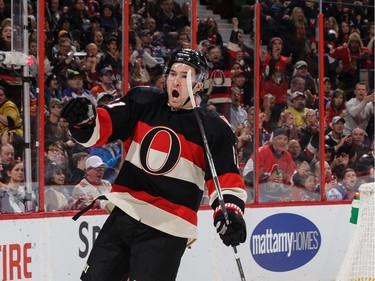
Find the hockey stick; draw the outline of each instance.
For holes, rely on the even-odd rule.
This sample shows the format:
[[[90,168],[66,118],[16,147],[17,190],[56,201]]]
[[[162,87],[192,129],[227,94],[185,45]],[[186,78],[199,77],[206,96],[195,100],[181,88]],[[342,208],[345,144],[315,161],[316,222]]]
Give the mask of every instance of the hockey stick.
[[[220,185],[212,157],[203,125],[202,121],[199,115],[198,108],[196,104],[192,88],[191,74],[191,70],[188,70],[187,75],[187,87],[189,95],[192,105],[195,116],[197,120],[200,131],[203,141],[204,147],[208,161],[214,183],[216,191],[218,195],[218,200],[222,210],[227,226],[230,224],[229,218],[227,210],[225,206],[225,202],[222,194]],[[244,273],[240,259],[238,255],[237,248],[236,246],[232,246],[234,253],[235,258],[238,268],[241,279],[241,281],[246,281]]]

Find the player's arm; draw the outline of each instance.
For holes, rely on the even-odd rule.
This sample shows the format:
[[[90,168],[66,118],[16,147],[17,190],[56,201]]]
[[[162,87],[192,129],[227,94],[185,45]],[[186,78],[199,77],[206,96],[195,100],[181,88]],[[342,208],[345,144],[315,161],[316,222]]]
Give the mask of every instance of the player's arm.
[[[211,126],[214,132],[207,128],[210,148],[217,174],[225,205],[225,208],[228,214],[228,222],[226,219],[216,191],[214,180],[210,171],[206,171],[206,183],[209,193],[211,206],[214,210],[214,225],[224,244],[228,246],[236,246],[246,241],[246,224],[243,216],[246,197],[246,193],[243,180],[238,171],[237,158],[235,147],[235,139],[234,134],[229,125],[220,119],[217,127]]]

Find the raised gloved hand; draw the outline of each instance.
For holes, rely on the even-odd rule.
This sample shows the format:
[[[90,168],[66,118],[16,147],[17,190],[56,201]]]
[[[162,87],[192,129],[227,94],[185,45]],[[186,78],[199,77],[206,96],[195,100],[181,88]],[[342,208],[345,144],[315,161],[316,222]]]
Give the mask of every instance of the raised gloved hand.
[[[77,128],[77,129],[92,125],[95,120],[96,116],[96,110],[94,106],[89,99],[81,97],[75,98],[69,100],[62,109],[61,116],[63,118],[68,122],[70,127]]]
[[[229,223],[227,226],[224,214],[220,206],[215,209],[214,216],[214,225],[219,235],[223,242],[227,246],[236,246],[246,241],[246,224],[243,217],[243,214],[240,208],[234,204],[226,203],[225,206],[228,213]]]

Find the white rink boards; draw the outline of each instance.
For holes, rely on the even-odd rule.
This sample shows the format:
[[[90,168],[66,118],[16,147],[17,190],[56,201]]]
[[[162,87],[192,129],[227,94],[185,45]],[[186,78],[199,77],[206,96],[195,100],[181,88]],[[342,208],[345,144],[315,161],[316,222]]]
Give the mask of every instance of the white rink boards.
[[[245,214],[247,225],[247,242],[237,247],[247,281],[330,281],[335,279],[348,246],[353,226],[349,222],[350,204],[330,205],[262,208],[247,208]],[[82,215],[76,222],[69,217],[35,218],[0,221],[0,276],[2,281],[19,280],[52,281],[77,281],[96,236],[107,215]],[[212,210],[199,210],[199,238],[184,254],[176,281],[201,281],[240,280],[232,248],[224,246],[212,226]]]

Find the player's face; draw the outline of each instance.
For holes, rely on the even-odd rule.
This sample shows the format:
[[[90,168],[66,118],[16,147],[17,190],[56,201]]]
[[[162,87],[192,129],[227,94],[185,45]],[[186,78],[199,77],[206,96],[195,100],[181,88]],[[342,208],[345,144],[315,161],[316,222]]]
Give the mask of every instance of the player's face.
[[[174,63],[171,68],[169,74],[167,78],[167,84],[168,100],[169,104],[172,108],[181,109],[187,109],[191,108],[191,102],[185,102],[188,100],[189,96],[187,85],[187,73],[191,68],[192,78],[192,84],[195,80],[195,69],[186,64],[182,63]]]

